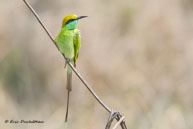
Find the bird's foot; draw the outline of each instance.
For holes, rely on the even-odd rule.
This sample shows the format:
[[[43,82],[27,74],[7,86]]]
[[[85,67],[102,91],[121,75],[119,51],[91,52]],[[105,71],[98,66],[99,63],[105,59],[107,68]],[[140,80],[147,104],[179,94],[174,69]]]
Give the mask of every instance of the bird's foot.
[[[68,58],[66,58],[65,64],[64,68],[66,68],[67,63],[71,62],[70,61],[70,59]]]

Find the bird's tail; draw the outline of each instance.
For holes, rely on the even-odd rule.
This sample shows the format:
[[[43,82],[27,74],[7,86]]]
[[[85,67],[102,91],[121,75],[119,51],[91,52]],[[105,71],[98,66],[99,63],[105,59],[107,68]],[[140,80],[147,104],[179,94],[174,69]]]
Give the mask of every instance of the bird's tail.
[[[67,122],[68,115],[69,103],[70,95],[70,91],[72,91],[72,71],[70,67],[70,66],[67,65],[67,80],[66,89],[68,90],[67,99],[67,104],[66,113],[65,122]]]
[[[70,66],[67,65],[67,81],[66,88],[68,91],[72,91],[72,68],[71,70]]]
[[[70,91],[68,90],[67,103],[66,113],[65,122],[67,122],[68,117],[68,113],[69,103]]]

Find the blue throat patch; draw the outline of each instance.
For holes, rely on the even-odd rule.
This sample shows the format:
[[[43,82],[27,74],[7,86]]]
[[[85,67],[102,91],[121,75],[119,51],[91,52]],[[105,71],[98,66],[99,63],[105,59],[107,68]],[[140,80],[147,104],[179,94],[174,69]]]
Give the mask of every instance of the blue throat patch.
[[[75,20],[69,23],[65,26],[68,30],[72,30],[75,29],[79,22],[79,20]]]

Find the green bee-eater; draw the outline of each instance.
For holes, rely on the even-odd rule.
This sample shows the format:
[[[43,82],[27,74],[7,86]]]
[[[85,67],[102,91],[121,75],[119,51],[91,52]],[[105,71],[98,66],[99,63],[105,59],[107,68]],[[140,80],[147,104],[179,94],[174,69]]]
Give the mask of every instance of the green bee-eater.
[[[76,61],[78,57],[79,51],[81,44],[80,38],[80,34],[78,29],[76,29],[76,27],[78,24],[80,19],[87,17],[88,16],[79,16],[79,17],[75,15],[67,15],[63,20],[62,26],[60,32],[57,36],[55,40],[56,43],[59,49],[59,50],[67,59],[69,61],[76,67]],[[68,64],[67,65],[67,81],[66,88],[68,91],[67,104],[66,115],[65,122],[67,122],[68,112],[69,100],[69,96],[70,92],[72,89],[72,70]]]

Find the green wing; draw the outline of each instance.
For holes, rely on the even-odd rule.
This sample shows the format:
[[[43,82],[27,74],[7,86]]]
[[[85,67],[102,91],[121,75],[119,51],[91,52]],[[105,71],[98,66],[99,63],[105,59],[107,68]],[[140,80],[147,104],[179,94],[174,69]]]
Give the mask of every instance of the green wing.
[[[76,32],[74,32],[75,36],[74,34],[74,40],[73,38],[74,42],[74,65],[76,68],[76,61],[78,57],[80,46],[81,48],[80,34],[78,29],[73,30]]]

